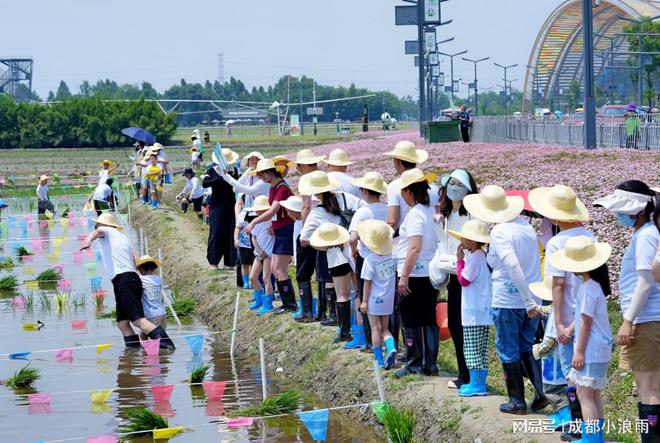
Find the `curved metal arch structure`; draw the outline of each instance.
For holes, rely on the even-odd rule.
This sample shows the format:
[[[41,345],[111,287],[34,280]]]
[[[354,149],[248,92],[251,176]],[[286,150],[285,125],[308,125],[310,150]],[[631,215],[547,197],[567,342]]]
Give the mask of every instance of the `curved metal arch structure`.
[[[576,80],[583,84],[583,48],[581,0],[566,0],[548,17],[537,37],[530,56],[524,83],[523,110],[527,100],[537,106],[548,107],[551,103],[558,108],[562,102],[562,96],[566,95],[572,82]],[[603,0],[598,8],[594,8],[594,33],[612,37],[614,40],[594,35],[595,61],[594,76],[604,78],[604,73],[612,76],[611,65],[618,66],[626,65],[627,56],[609,54],[612,43],[616,52],[628,51],[629,46],[624,36],[616,35],[623,32],[623,28],[630,23],[620,19],[619,16],[637,19],[644,17],[653,17],[660,14],[660,2],[652,0]],[[629,77],[626,73],[610,83],[610,87],[618,83],[625,83]]]

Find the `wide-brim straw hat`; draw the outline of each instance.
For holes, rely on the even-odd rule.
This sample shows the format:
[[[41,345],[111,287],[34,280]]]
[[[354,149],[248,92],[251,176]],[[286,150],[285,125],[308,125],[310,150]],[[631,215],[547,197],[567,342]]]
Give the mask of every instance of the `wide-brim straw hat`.
[[[222,148],[222,152],[226,160],[228,165],[232,165],[236,163],[239,159],[239,155],[233,151],[227,148]],[[212,160],[215,164],[219,165],[220,164],[220,160],[215,153],[214,151],[212,154]]]
[[[318,156],[314,154],[312,150],[308,149],[303,149],[297,152],[295,161],[291,162],[296,165],[301,164],[309,165],[316,164],[325,159],[325,156]]]
[[[345,150],[338,148],[330,152],[327,159],[323,160],[323,162],[329,165],[336,166],[340,167],[347,166],[354,164],[355,162],[350,160]]]
[[[547,276],[540,282],[535,282],[528,285],[529,291],[534,295],[542,300],[549,301],[553,301],[552,291],[553,283],[553,276]]]
[[[50,179],[50,176],[45,175],[41,175],[38,180],[40,182],[46,181]]]
[[[259,160],[265,159],[264,158],[264,157],[260,152],[256,151],[253,151],[244,156],[243,160],[243,164],[244,162],[247,166],[249,160],[254,157],[255,157]]]
[[[114,213],[110,212],[104,212],[95,219],[92,220],[93,223],[105,226],[113,227],[119,230],[123,229],[122,225],[118,221]]]
[[[574,190],[567,186],[563,185],[556,185],[552,187],[542,187],[534,189],[529,192],[528,199],[530,204],[534,210],[548,219],[565,222],[585,222],[589,220],[589,214],[587,209],[583,202],[578,198]]]
[[[137,260],[136,265],[139,267],[147,263],[152,263],[159,267],[161,266],[160,262],[156,259],[150,255],[143,255]]]
[[[381,220],[366,220],[359,223],[357,227],[357,231],[360,239],[367,248],[376,254],[381,255],[387,255],[391,253],[393,249],[393,239],[394,231],[390,225]]]
[[[403,189],[415,183],[424,182],[430,183],[434,181],[437,177],[434,173],[424,173],[421,169],[417,168],[413,168],[404,172],[401,176],[400,185],[400,189]]]
[[[248,207],[245,208],[245,211],[249,212],[264,211],[269,209],[271,205],[270,205],[268,201],[268,197],[263,195],[260,195],[254,199],[252,206]]]
[[[249,172],[250,175],[255,176],[260,172],[266,171],[271,169],[275,169],[279,172],[283,172],[283,167],[275,165],[275,162],[271,159],[262,159],[259,160],[255,169]]]
[[[578,273],[587,272],[595,269],[606,263],[610,256],[612,251],[611,247],[608,243],[600,242],[594,242],[590,237],[584,236],[570,237],[564,244],[564,248],[558,251],[547,258],[552,266],[562,271]]]
[[[504,190],[500,186],[494,185],[488,185],[478,194],[471,194],[464,197],[463,204],[468,212],[474,217],[487,223],[505,223],[513,220],[520,215],[524,207],[524,201],[522,197],[516,196],[507,196]]]
[[[278,155],[272,158],[272,159],[275,164],[281,162],[286,162],[287,167],[295,167],[296,163],[287,158],[286,156],[282,155]]]
[[[340,182],[329,177],[327,173],[323,171],[317,170],[302,176],[299,181],[298,189],[302,195],[311,195],[334,191],[341,189],[341,184]]]
[[[418,164],[425,162],[428,158],[428,152],[425,150],[417,149],[414,143],[407,141],[400,141],[395,145],[395,149],[384,154],[384,155],[411,163]]]
[[[448,230],[449,234],[460,241],[463,238],[481,243],[489,243],[490,241],[488,226],[483,221],[477,220],[470,220],[464,223],[460,231]]]
[[[316,248],[321,248],[339,246],[344,244],[350,240],[350,234],[344,227],[331,223],[323,223],[314,231],[310,239],[310,244]]]
[[[101,166],[109,165],[107,166],[111,167],[113,166],[113,162],[107,158],[100,163]]]
[[[360,188],[366,189],[382,194],[387,194],[387,184],[380,173],[372,171],[365,173],[364,177],[357,178],[352,181],[352,184]]]
[[[280,201],[280,206],[284,207],[285,209],[290,210],[296,212],[302,212],[302,200],[300,197],[296,196],[291,196],[286,199],[288,200]]]

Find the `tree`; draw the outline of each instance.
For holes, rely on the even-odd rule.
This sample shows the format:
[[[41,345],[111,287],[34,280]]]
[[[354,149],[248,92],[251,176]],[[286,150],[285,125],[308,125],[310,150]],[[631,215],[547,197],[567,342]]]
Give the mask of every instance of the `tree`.
[[[55,99],[59,101],[66,99],[71,97],[72,95],[67,84],[62,80],[59,84],[57,91],[55,95]]]
[[[634,33],[640,30],[638,25],[634,24],[625,27],[624,30],[628,34],[626,38],[630,47],[630,52],[655,52],[655,55],[642,55],[643,66],[642,70],[643,80],[646,91],[644,101],[650,106],[655,106],[657,97],[657,93],[655,89],[655,85],[660,83],[660,35],[660,21],[648,21],[649,16],[643,18],[647,20],[641,24],[641,33],[654,34],[641,37],[641,50],[639,46],[639,39]],[[632,66],[638,66],[639,60],[639,55],[633,54],[628,59],[628,64]],[[631,70],[630,74],[634,84],[637,84],[639,74],[638,70]]]
[[[569,86],[569,92],[567,97],[568,101],[569,112],[573,113],[581,102],[581,90],[580,83],[576,80],[572,80]]]

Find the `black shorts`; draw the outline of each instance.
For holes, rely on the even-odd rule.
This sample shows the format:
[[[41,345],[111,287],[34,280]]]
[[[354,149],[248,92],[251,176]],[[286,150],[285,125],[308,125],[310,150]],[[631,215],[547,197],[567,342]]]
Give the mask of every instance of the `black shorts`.
[[[193,205],[194,212],[200,212],[202,208],[202,204],[203,196],[201,197],[195,198],[191,200],[191,201]]]
[[[332,277],[342,277],[347,275],[352,272],[352,268],[351,268],[350,264],[346,263],[339,266],[332,268],[329,269],[329,272]]]
[[[328,267],[327,256],[325,251],[318,251],[317,255],[316,266],[316,277],[317,281],[322,282],[332,282],[332,277],[329,272]]]
[[[288,224],[279,229],[274,231],[275,237],[275,242],[273,248],[273,255],[280,255],[293,256],[293,240],[294,224]]]
[[[116,318],[117,322],[127,320],[133,322],[144,317],[142,301],[142,295],[143,289],[141,280],[136,272],[127,272],[116,275],[112,280],[113,287],[116,303]]]
[[[414,328],[434,325],[437,322],[435,317],[438,293],[431,283],[429,277],[409,277],[409,284],[410,294],[404,297],[399,297],[399,306],[403,325],[407,328]]]
[[[254,252],[252,249],[248,248],[240,247],[239,250],[240,264],[243,265],[252,265],[253,262],[255,258]]]

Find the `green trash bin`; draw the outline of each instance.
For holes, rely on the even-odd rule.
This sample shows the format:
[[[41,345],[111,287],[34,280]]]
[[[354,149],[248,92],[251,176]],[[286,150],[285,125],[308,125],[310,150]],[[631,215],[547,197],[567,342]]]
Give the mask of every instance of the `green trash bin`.
[[[460,120],[449,120],[447,121],[435,121],[425,122],[425,141],[428,143],[440,143],[461,141],[460,124]]]

